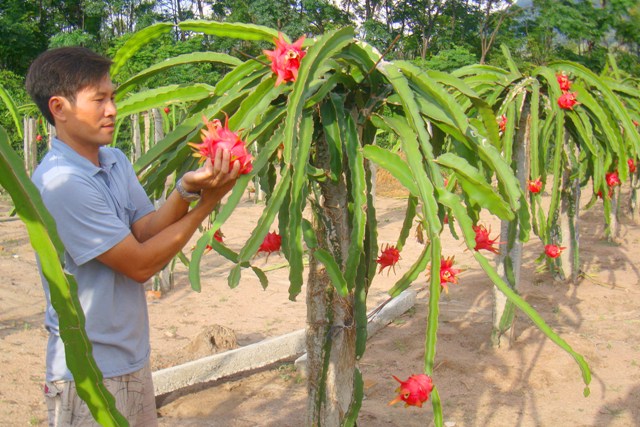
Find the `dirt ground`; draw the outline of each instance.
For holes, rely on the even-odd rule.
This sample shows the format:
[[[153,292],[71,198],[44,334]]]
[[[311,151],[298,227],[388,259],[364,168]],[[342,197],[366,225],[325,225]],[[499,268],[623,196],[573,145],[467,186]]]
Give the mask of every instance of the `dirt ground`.
[[[526,245],[520,293],[575,350],[584,355],[592,370],[591,396],[584,398],[580,370],[572,358],[543,335],[521,312],[518,316],[513,347],[495,349],[489,344],[492,306],[492,286],[464,246],[446,231],[441,235],[444,256],[456,255],[456,266],[466,269],[442,300],[434,382],[440,391],[446,426],[640,426],[640,273],[636,265],[640,255],[640,229],[628,215],[622,215],[619,243],[609,243],[603,238],[604,224],[601,205],[581,213],[582,267],[587,277],[576,284],[555,282],[547,272],[537,272],[535,260],[544,248],[535,235]],[[212,252],[203,261],[202,293],[191,291],[184,266],[177,266],[175,287],[170,293],[149,301],[154,370],[187,362],[211,350],[202,345],[202,331],[217,325],[231,329],[240,346],[303,328],[305,321],[304,289],[297,302],[288,301],[287,271],[282,256],[258,257],[253,263],[268,270],[269,287],[264,291],[251,271],[244,271],[240,286],[231,290],[225,281],[230,264]],[[32,250],[22,222],[7,217],[10,206],[5,196],[0,206],[0,426],[47,425],[42,392],[46,333],[43,327],[44,298]],[[304,426],[305,384],[288,360],[258,372],[217,381],[186,394],[160,397],[160,426]],[[429,402],[422,408],[386,405],[395,397],[395,375],[403,379],[422,370],[427,308],[426,275],[422,275],[412,287],[418,291],[417,305],[372,338],[360,363],[365,382],[365,398],[358,422],[362,426],[431,426],[432,410]],[[246,199],[223,229],[226,245],[238,251],[264,207]],[[395,243],[402,222],[406,201],[399,197],[378,197],[379,243]],[[368,296],[372,308],[386,299],[386,292],[412,263],[422,246],[410,237],[395,273],[378,275]],[[483,223],[498,231],[499,222],[488,218]]]

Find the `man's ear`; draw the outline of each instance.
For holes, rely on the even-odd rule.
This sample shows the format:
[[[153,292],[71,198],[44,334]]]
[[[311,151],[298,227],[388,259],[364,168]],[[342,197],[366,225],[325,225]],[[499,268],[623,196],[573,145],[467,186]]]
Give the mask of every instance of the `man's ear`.
[[[49,100],[48,106],[51,113],[53,117],[55,122],[62,122],[66,121],[66,110],[65,106],[70,102],[65,98],[61,96],[52,96]]]

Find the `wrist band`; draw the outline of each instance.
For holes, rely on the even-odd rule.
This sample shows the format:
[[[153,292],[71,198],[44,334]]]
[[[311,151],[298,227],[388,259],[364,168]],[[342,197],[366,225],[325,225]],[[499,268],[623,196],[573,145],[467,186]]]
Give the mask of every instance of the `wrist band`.
[[[180,178],[177,182],[175,187],[178,193],[182,199],[188,202],[192,202],[200,199],[201,196],[200,193],[194,193],[186,191],[182,183],[182,178]]]

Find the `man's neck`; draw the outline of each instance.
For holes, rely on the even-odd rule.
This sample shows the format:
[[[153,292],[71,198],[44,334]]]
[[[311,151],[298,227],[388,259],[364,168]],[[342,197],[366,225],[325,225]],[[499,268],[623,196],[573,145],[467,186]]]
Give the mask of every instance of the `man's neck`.
[[[76,141],[68,132],[66,132],[64,128],[57,126],[56,129],[56,137],[61,141],[78,153],[81,156],[85,158],[89,161],[96,166],[100,167],[99,156],[99,148],[101,147],[88,144],[84,144],[80,141]]]

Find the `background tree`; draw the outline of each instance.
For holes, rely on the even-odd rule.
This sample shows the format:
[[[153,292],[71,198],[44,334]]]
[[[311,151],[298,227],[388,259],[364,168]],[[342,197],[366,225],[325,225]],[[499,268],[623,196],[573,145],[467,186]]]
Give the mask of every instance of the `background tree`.
[[[603,5],[609,13],[611,23],[611,27],[615,32],[615,43],[612,43],[611,48],[618,60],[617,61],[621,68],[636,76],[640,75],[640,65],[638,59],[640,52],[640,35],[637,30],[640,25],[640,1],[636,0],[613,0],[608,2],[603,2]]]
[[[26,73],[28,66],[38,53],[46,49],[49,35],[56,32],[54,28],[48,28],[45,11],[37,7],[36,2],[10,1],[6,0],[0,3],[0,41],[0,68],[22,75]]]
[[[514,2],[510,0],[506,1],[496,0],[487,0],[483,1],[479,1],[477,5],[478,9],[482,17],[479,29],[481,54],[479,60],[480,64],[485,64],[488,53],[495,43],[496,38],[506,19],[513,14],[514,6]]]
[[[629,24],[637,20],[638,0],[606,2],[599,4],[587,1],[534,0],[529,7],[523,5],[524,19],[514,21],[508,30],[513,34],[515,39],[521,41],[520,49],[514,49],[516,45],[508,43],[513,50],[516,60],[520,59],[540,66],[555,59],[570,60],[580,63],[597,72],[603,68],[606,62],[606,55],[609,50],[622,58],[634,57],[636,65],[638,57],[637,37],[628,33]],[[628,62],[624,62],[625,70]]]
[[[620,68],[638,74],[638,37],[635,30],[639,14],[638,0],[615,0],[595,5],[588,1],[539,0],[514,4],[509,1],[421,1],[379,0],[353,1],[307,0],[296,2],[288,0],[260,0],[255,2],[190,0],[120,0],[106,3],[95,0],[74,0],[63,2],[51,0],[4,0],[0,5],[0,35],[5,42],[0,48],[0,65],[22,76],[33,57],[49,47],[81,44],[103,52],[120,43],[117,39],[159,21],[178,21],[193,18],[252,23],[278,29],[292,36],[319,34],[331,29],[346,25],[356,26],[359,36],[383,52],[390,58],[419,59],[428,61],[437,56],[442,57],[435,62],[466,63],[465,56],[475,55],[476,61],[505,66],[501,56],[490,54],[495,44],[506,44],[512,50],[516,63],[521,66],[527,63],[541,65],[555,59],[572,60],[583,64],[596,71],[603,67],[609,50],[616,58]],[[216,51],[238,49],[254,56],[259,54],[263,46],[220,38],[205,39],[205,46]],[[173,36],[175,41],[187,41],[188,34],[177,31]]]

